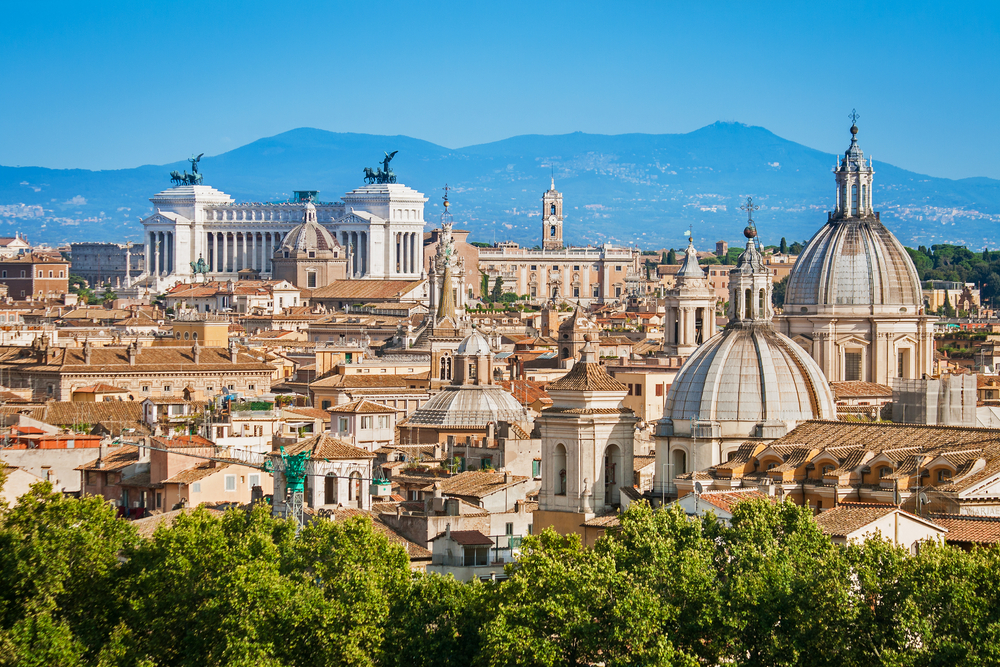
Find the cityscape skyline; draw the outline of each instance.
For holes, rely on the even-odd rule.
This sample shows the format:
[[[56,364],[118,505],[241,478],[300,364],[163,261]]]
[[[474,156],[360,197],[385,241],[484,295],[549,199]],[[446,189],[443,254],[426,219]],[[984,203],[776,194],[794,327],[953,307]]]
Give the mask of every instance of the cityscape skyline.
[[[174,162],[194,146],[211,156],[301,126],[334,131],[409,135],[455,149],[524,134],[686,133],[719,120],[761,125],[788,139],[834,154],[841,149],[845,108],[858,107],[875,159],[940,177],[1000,176],[1000,167],[990,158],[1000,147],[990,115],[1000,96],[995,87],[982,85],[1000,63],[996,48],[1000,12],[994,4],[980,3],[945,9],[929,3],[887,3],[837,12],[821,7],[769,3],[758,7],[639,4],[581,12],[559,3],[535,10],[527,21],[521,13],[456,5],[403,7],[382,16],[376,32],[366,21],[367,7],[304,5],[277,14],[266,5],[200,7],[196,13],[180,6],[80,7],[58,2],[38,7],[5,6],[0,51],[8,65],[8,87],[19,101],[0,110],[8,134],[0,145],[0,164],[61,168],[112,169]],[[927,150],[928,141],[948,136],[948,151]],[[298,26],[333,26],[329,34]]]

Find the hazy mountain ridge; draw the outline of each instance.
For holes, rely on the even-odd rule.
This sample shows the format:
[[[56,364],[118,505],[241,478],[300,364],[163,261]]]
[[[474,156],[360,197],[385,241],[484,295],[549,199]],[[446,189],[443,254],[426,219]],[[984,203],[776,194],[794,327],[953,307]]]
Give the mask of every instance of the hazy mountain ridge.
[[[699,246],[707,248],[717,239],[739,240],[746,215],[739,208],[749,194],[763,208],[754,214],[765,242],[808,238],[825,222],[835,191],[832,169],[837,157],[782,139],[763,128],[731,123],[717,123],[684,135],[526,135],[454,150],[409,137],[337,133],[303,127],[200,161],[206,182],[242,201],[283,201],[296,189],[318,189],[322,200],[337,200],[345,192],[363,184],[363,166],[376,167],[385,150],[399,151],[392,165],[400,180],[429,197],[425,218],[434,224],[440,214],[440,189],[446,182],[455,189],[451,198],[456,222],[482,241],[510,239],[529,244],[538,243],[541,196],[552,173],[565,197],[566,238],[570,243],[637,242],[646,247],[680,246],[684,230],[692,227]],[[150,196],[170,186],[169,171],[189,167],[182,162],[114,171],[56,170],[33,167],[0,167],[0,235],[24,231],[32,241],[63,242],[69,240],[137,240],[141,237],[140,218],[151,213]],[[874,201],[884,220],[906,245],[954,242],[981,248],[1000,220],[1000,181],[986,178],[954,180],[925,176],[876,161]],[[858,142],[865,147],[863,130]]]

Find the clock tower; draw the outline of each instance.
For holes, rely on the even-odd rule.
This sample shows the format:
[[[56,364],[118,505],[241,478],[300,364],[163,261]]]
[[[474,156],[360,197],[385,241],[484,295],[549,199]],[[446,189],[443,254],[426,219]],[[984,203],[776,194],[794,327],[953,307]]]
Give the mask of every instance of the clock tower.
[[[542,227],[542,250],[560,250],[564,248],[563,237],[563,194],[555,190],[553,177],[550,190],[543,194]]]

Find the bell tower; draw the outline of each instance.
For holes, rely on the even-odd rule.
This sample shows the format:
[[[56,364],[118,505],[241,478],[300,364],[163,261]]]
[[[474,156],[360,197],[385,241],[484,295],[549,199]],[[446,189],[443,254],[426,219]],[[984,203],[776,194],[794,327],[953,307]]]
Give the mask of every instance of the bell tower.
[[[563,238],[563,198],[562,193],[555,190],[553,176],[549,192],[543,193],[542,212],[542,250],[560,250],[564,247]]]

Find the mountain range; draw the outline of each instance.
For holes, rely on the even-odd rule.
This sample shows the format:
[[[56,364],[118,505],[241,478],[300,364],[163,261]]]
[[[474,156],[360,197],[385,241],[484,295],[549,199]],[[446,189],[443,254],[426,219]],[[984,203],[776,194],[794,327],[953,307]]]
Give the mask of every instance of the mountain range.
[[[337,201],[343,193],[363,185],[363,167],[377,167],[385,151],[399,151],[391,165],[399,180],[429,197],[424,219],[435,225],[441,212],[441,188],[448,183],[456,226],[471,230],[470,240],[489,242],[511,239],[532,246],[540,241],[541,196],[553,180],[564,196],[565,242],[573,244],[637,244],[646,250],[681,246],[689,230],[700,249],[712,249],[716,240],[740,241],[747,214],[739,209],[749,195],[761,209],[753,214],[765,244],[808,239],[824,223],[835,198],[834,166],[838,157],[784,139],[761,127],[719,122],[686,134],[631,134],[610,136],[579,133],[554,136],[528,135],[453,150],[411,137],[342,133],[302,128],[259,140],[217,156],[202,158],[199,168],[206,183],[242,201],[286,201],[294,190],[320,190],[320,200]],[[190,168],[183,160],[173,164],[101,171],[0,166],[0,237],[25,232],[30,242],[107,241],[140,240],[141,219],[152,212],[149,197],[170,186],[169,171]],[[927,176],[877,161],[873,202],[892,231],[908,246],[948,243],[996,247],[994,225],[1000,222],[1000,180],[985,178],[950,179]],[[851,139],[845,130],[844,149]]]

